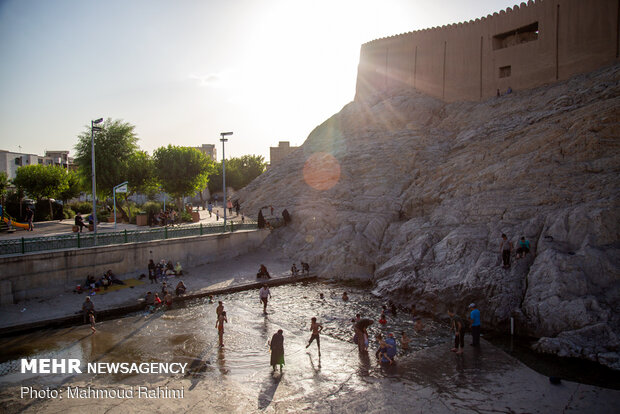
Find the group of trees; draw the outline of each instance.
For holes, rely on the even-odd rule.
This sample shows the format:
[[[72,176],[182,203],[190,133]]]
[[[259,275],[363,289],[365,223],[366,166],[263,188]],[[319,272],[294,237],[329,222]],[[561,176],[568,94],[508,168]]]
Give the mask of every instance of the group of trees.
[[[97,197],[102,200],[110,197],[115,186],[128,180],[129,193],[121,198],[133,193],[140,193],[152,196],[161,191],[168,193],[178,201],[182,196],[192,196],[208,187],[211,192],[221,191],[221,163],[216,163],[195,148],[170,145],[156,149],[152,156],[139,148],[134,126],[124,121],[107,119],[94,134],[96,187]],[[91,130],[88,128],[77,137],[75,162],[78,167],[77,172],[69,171],[59,166],[28,165],[18,168],[16,176],[12,181],[19,191],[28,195],[38,201],[44,199],[59,199],[65,201],[79,195],[82,191],[91,193]],[[242,188],[264,171],[266,167],[263,157],[247,155],[239,158],[233,158],[226,161],[226,177],[227,185],[236,189]],[[3,183],[0,176],[0,191],[8,185],[6,178]]]

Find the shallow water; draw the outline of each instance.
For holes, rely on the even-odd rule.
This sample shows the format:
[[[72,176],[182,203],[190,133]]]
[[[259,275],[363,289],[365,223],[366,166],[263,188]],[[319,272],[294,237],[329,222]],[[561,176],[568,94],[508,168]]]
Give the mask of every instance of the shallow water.
[[[79,358],[84,366],[87,362],[186,362],[197,382],[202,375],[224,375],[251,386],[257,386],[256,373],[269,365],[269,351],[267,342],[278,329],[284,330],[286,372],[310,365],[319,379],[329,377],[331,381],[338,382],[342,364],[355,366],[359,364],[358,350],[352,342],[353,331],[351,320],[358,313],[377,322],[384,302],[368,293],[363,287],[321,283],[300,283],[272,288],[272,296],[265,315],[256,291],[247,291],[216,297],[213,304],[206,299],[193,301],[180,308],[152,314],[142,313],[97,324],[97,333],[92,336],[88,325],[62,329],[40,331],[17,337],[0,339],[0,346],[3,350],[0,365],[0,382],[22,382],[29,377],[19,372],[19,358]],[[446,327],[425,319],[422,331],[415,331],[410,314],[399,311],[395,317],[388,313],[388,323],[384,326],[376,322],[368,329],[371,342],[375,334],[393,332],[398,339],[404,330],[411,339],[409,353],[450,340]],[[215,327],[215,310],[218,300],[223,300],[228,320],[225,329],[223,350],[217,346],[217,331]],[[305,345],[310,336],[310,319],[314,315],[324,327],[321,337],[322,357],[318,357],[316,342],[307,350]],[[361,374],[385,376],[398,374],[396,369],[386,370],[371,362]],[[65,382],[67,375],[45,376],[46,382]],[[132,376],[119,374],[106,376],[111,380],[117,381]],[[350,298],[349,302],[342,301],[341,296],[346,289]],[[301,385],[312,388],[311,383]]]

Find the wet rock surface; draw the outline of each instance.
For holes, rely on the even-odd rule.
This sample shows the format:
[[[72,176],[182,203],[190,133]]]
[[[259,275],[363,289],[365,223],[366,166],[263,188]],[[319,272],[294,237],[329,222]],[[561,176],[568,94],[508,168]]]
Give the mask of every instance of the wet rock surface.
[[[413,91],[394,91],[386,96],[351,103],[312,132],[302,147],[266,172],[237,195],[245,211],[258,213],[260,207],[273,205],[277,213],[286,208],[293,217],[292,224],[275,229],[266,244],[298,260],[308,261],[326,277],[367,279],[375,282],[375,292],[405,304],[416,303],[420,310],[437,313],[452,307],[464,310],[471,301],[480,305],[484,327],[507,330],[510,318],[514,316],[518,334],[541,337],[537,350],[586,358],[620,370],[618,336],[620,329],[620,137],[620,65],[616,65],[560,83],[481,102],[446,104]],[[504,232],[516,248],[521,235],[531,242],[531,254],[517,261],[513,253],[511,269],[501,268],[500,236]]]

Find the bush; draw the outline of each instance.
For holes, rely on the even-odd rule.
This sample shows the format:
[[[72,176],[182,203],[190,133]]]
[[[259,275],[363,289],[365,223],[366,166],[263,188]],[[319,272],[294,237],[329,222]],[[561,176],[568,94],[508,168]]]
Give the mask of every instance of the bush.
[[[90,214],[92,211],[92,203],[88,202],[74,202],[76,203],[69,204],[69,206],[73,211],[78,212],[82,214]]]
[[[102,222],[106,222],[110,216],[110,213],[106,210],[101,210],[97,212],[97,218],[100,223]]]
[[[66,205],[63,210],[64,218],[67,219],[73,219],[76,215],[76,214],[70,207],[66,207]]]
[[[160,203],[153,201],[148,201],[143,205],[141,209],[146,212],[147,215],[154,215],[158,214],[162,207]]]
[[[182,211],[180,214],[181,221],[184,222],[192,222],[192,215],[189,213],[185,211]]]

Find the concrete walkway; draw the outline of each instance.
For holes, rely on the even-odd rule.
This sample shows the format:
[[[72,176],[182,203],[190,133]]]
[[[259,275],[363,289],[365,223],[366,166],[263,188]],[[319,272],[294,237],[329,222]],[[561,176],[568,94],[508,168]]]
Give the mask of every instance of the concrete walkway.
[[[193,268],[185,269],[183,277],[169,277],[168,282],[172,292],[179,280],[183,280],[187,288],[186,295],[194,295],[204,293],[208,291],[255,283],[257,282],[256,275],[260,264],[265,264],[272,277],[272,281],[289,277],[291,264],[288,259],[267,251],[259,250],[254,252],[225,261],[210,263]],[[7,332],[24,325],[38,325],[37,322],[50,321],[74,316],[81,313],[81,307],[87,294],[77,294],[68,289],[63,294],[50,298],[29,300],[2,307],[0,314],[0,331]],[[90,297],[95,306],[96,311],[100,312],[135,305],[149,291],[161,293],[162,283],[152,283],[146,278],[141,285],[110,292],[101,291]],[[119,279],[127,279],[136,275],[120,275]],[[147,263],[144,263],[144,273],[148,274]]]

